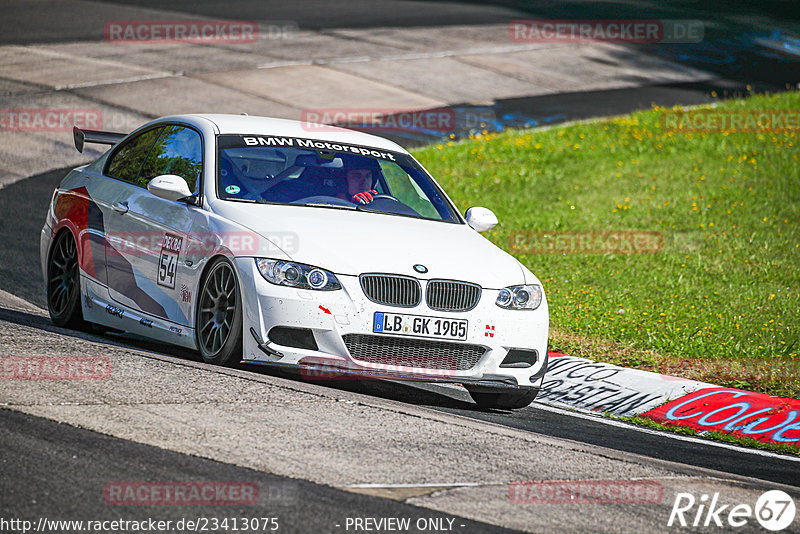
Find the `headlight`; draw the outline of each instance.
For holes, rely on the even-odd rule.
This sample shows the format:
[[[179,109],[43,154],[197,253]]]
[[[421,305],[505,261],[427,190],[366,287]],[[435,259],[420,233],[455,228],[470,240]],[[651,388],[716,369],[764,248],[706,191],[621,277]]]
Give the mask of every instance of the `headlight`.
[[[541,287],[537,285],[519,285],[517,286],[512,286],[501,289],[496,300],[496,304],[502,308],[509,309],[537,309],[541,303],[543,295],[543,291]]]
[[[256,258],[256,264],[260,273],[268,282],[278,285],[293,287],[300,289],[307,289],[329,291],[341,289],[341,285],[334,274],[324,269],[294,262],[261,258]]]

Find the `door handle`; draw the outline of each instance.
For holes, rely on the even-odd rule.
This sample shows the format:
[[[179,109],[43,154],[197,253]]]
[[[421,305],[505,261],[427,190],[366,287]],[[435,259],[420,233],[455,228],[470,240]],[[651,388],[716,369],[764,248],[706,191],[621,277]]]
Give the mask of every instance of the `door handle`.
[[[127,201],[124,201],[120,202],[116,202],[112,205],[112,209],[117,212],[121,214],[123,214],[127,213],[129,209]]]

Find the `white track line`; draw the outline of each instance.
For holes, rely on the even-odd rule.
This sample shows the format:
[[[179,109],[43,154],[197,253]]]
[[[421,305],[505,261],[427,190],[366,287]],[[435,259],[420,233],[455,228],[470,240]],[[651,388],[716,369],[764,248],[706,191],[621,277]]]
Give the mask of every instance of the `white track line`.
[[[183,76],[182,72],[171,73],[167,72],[156,72],[158,73],[140,75],[136,76],[107,80],[100,80],[55,86],[54,89],[58,91],[112,85],[131,83],[141,81]]]
[[[328,65],[348,63],[357,63],[377,61],[417,60],[426,59],[437,59],[462,56],[496,54],[520,52],[553,48],[559,45],[544,46],[540,43],[526,45],[510,45],[475,49],[453,50],[448,50],[432,52],[411,52],[385,55],[381,56],[348,56],[300,61],[292,60],[271,62],[258,65],[257,69],[264,69],[289,66],[304,65]]]
[[[779,454],[757,449],[746,448],[716,441],[677,434],[666,431],[660,431],[638,426],[620,421],[596,415],[592,415],[576,410],[569,410],[537,402],[530,406],[534,408],[602,423],[612,426],[623,428],[654,435],[666,438],[695,443],[702,446],[711,446],[735,451],[750,454],[800,463],[800,457]]]

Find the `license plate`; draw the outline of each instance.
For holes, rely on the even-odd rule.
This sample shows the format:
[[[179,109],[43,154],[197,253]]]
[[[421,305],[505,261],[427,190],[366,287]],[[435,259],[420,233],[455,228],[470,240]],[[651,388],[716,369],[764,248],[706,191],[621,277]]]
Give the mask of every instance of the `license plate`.
[[[381,312],[374,312],[373,332],[378,333],[458,340],[467,340],[467,333],[468,321],[464,319],[456,319]]]

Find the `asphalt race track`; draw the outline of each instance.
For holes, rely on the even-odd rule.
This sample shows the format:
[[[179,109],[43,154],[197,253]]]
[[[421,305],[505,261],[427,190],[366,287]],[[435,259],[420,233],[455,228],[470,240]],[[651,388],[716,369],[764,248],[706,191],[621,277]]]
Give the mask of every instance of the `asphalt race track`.
[[[441,510],[465,532],[491,531],[488,525],[476,525],[453,511],[464,509],[447,501],[447,490],[477,492],[454,497],[463,504],[509,494],[505,484],[496,479],[503,470],[523,471],[520,455],[542,479],[631,477],[659,481],[667,495],[676,486],[683,491],[720,491],[725,494],[777,487],[796,495],[796,461],[786,466],[763,457],[748,460],[748,453],[729,455],[727,472],[731,463],[746,462],[757,479],[691,466],[705,456],[725,457],[701,444],[683,448],[681,462],[670,462],[664,453],[648,457],[546,436],[572,428],[575,434],[603,433],[602,424],[584,424],[570,416],[548,417],[549,411],[533,406],[512,417],[502,413],[476,412],[458,391],[441,388],[418,389],[406,385],[370,383],[346,386],[303,382],[281,374],[214,367],[199,363],[191,352],[155,352],[151,343],[73,333],[53,327],[41,314],[21,311],[14,302],[0,311],[0,337],[16,342],[15,354],[102,354],[112,359],[115,373],[109,384],[88,385],[89,390],[57,387],[51,391],[14,384],[3,394],[13,411],[2,410],[3,478],[2,517],[39,518],[44,510],[50,519],[157,518],[161,520],[213,515],[276,516],[287,531],[333,530],[349,517],[441,517],[430,510]],[[115,481],[242,481],[259,486],[261,495],[257,507],[180,507],[106,506],[102,489]],[[640,524],[662,525],[670,499],[636,519],[625,506],[604,506],[587,530],[625,531],[614,526],[644,519]],[[552,506],[524,510],[517,504],[516,517],[507,522],[512,528],[557,526],[568,511]],[[674,447],[674,443],[647,442],[633,429],[626,433],[607,428],[604,432],[643,450]],[[287,427],[298,443],[312,445],[306,451],[277,449],[275,438]],[[442,455],[453,447],[470,465],[453,464]],[[526,444],[516,451],[502,441],[513,438]],[[342,454],[358,456],[359,461],[341,465]],[[539,430],[520,434],[512,426],[533,426]],[[386,442],[392,454],[375,458]],[[419,448],[417,440],[440,449]],[[464,416],[435,415],[446,411],[457,412]],[[474,448],[478,441],[490,460]],[[250,400],[253,394],[263,395],[263,400]],[[72,426],[49,421],[72,421]],[[286,461],[299,456],[299,464]],[[266,474],[272,469],[283,476]],[[488,426],[479,419],[493,420]]]
[[[443,519],[444,515],[396,501],[346,491],[242,468],[115,438],[7,410],[0,410],[0,444],[6,456],[0,488],[5,496],[2,516],[35,517],[46,509],[51,519],[91,518],[99,520],[115,520],[123,514],[129,520],[143,520],[154,515],[140,506],[110,507],[97,497],[96,488],[102,487],[110,480],[248,481],[267,489],[258,506],[220,506],[202,511],[207,517],[215,514],[233,517],[278,517],[280,528],[291,532],[323,531],[369,509],[375,516],[411,518],[414,523],[421,518]],[[175,521],[200,515],[199,506],[170,506],[158,519]],[[457,517],[454,523],[465,532],[509,532],[501,527]],[[31,482],[21,486],[20,481]]]
[[[752,451],[719,447],[698,440],[688,441],[644,432],[631,426],[613,427],[598,417],[594,420],[576,418],[567,413],[531,407],[515,412],[501,413],[477,410],[464,391],[436,386],[410,385],[374,381],[348,382],[327,382],[326,386],[426,407],[528,431],[691,465],[800,487],[800,463],[786,460],[776,455],[762,455]],[[0,213],[9,214],[0,224],[0,288],[41,307],[46,306],[39,276],[31,276],[30,266],[38,267],[38,234],[41,229],[38,219],[23,216],[27,213],[39,213],[45,210],[52,190],[67,170],[60,169],[22,181],[0,190]],[[162,350],[176,356],[197,359],[195,354],[163,345]],[[249,366],[248,371],[261,374],[272,373],[285,378],[285,373]],[[13,222],[16,233],[3,231],[5,225]],[[140,342],[136,345],[143,349],[154,346],[149,342]],[[118,336],[108,336],[112,342],[126,342]],[[47,320],[36,319],[36,324],[47,327]],[[14,321],[13,315],[5,320]]]
[[[282,528],[292,531],[323,530],[366,511],[381,517],[432,517],[428,510],[397,501],[396,495],[362,495],[288,477],[280,477],[222,462],[216,462],[151,446],[54,423],[36,416],[1,411],[4,458],[3,516],[37,516],[36,510],[48,510],[49,516],[61,519],[112,518],[119,514],[116,508],[106,506],[97,496],[98,488],[112,480],[247,480],[280,496],[278,502],[259,502],[265,513],[277,514]],[[571,447],[598,446],[603,455],[632,453],[637,462],[651,462],[657,466],[678,466],[683,475],[766,486],[771,482],[798,491],[800,462],[777,455],[655,433],[620,423],[613,425],[599,416],[582,416],[535,404],[518,412],[484,411],[477,409],[461,388],[373,381],[329,381],[312,384],[334,396],[350,394],[379,403],[383,401],[464,417],[559,440]],[[64,174],[62,169],[29,180],[25,180],[0,190],[0,208],[21,232],[12,240],[5,231],[0,234],[4,253],[0,287],[39,305],[43,304],[39,283],[25,266],[37,265],[37,247],[18,245],[30,242],[38,231],[38,220],[23,215],[31,209],[43,209],[53,185]],[[227,371],[202,364],[193,352],[117,335],[94,336],[57,329],[41,314],[11,308],[0,309],[0,333],[25,327],[39,334],[78,341],[90,339],[100,344],[93,354],[107,353],[102,347],[131,347],[142,353],[203,367],[212,373]],[[135,507],[125,507],[125,517],[131,519],[156,516],[162,520],[174,520],[198,514],[198,507],[176,506],[163,513]],[[237,373],[268,382],[275,380],[303,387],[307,384],[298,377],[250,365]],[[494,527],[451,514],[446,516],[464,525],[461,532],[490,532]],[[16,487],[15,480],[29,480],[24,492]],[[252,516],[256,510],[249,508],[234,512]],[[55,468],[59,474],[55,482],[47,475]],[[37,199],[33,206],[19,199]],[[219,513],[231,514],[234,510],[224,507]],[[19,410],[12,398],[9,406]]]
[[[368,380],[306,381],[291,373],[251,365],[227,368],[205,365],[196,353],[124,335],[75,332],[55,327],[47,317],[39,257],[39,233],[53,189],[78,159],[68,133],[15,136],[0,132],[0,235],[0,357],[89,355],[105,359],[114,371],[108,380],[57,382],[4,380],[0,389],[0,532],[24,530],[3,520],[132,520],[186,521],[213,518],[277,518],[278,532],[387,532],[404,530],[362,522],[366,519],[408,518],[411,532],[599,532],[665,531],[677,495],[720,495],[726,504],[753,503],[766,490],[780,489],[800,500],[800,458],[638,428],[594,414],[573,412],[538,403],[514,412],[478,409],[461,387]],[[782,91],[800,83],[800,53],[778,53],[755,46],[766,38],[791,46],[775,25],[797,30],[800,14],[792,2],[729,2],[729,13],[695,2],[666,2],[654,7],[639,1],[620,1],[609,11],[593,2],[349,0],[345,2],[232,2],[82,1],[9,0],[0,14],[0,65],[0,107],[32,106],[57,105],[75,98],[140,122],[158,114],[140,80],[49,86],[45,81],[23,82],[24,60],[14,60],[15,53],[61,54],[76,42],[75,60],[86,43],[103,42],[103,24],[110,19],[232,18],[267,22],[290,21],[312,42],[332,42],[342,49],[340,71],[365,76],[398,50],[413,55],[420,50],[394,42],[423,29],[440,32],[441,55],[458,54],[464,44],[453,35],[483,25],[500,27],[517,18],[636,18],[645,5],[651,17],[710,20],[703,45],[645,46],[629,57],[614,49],[616,65],[602,63],[611,56],[590,56],[597,69],[636,68],[624,84],[591,85],[590,76],[538,94],[506,94],[492,99],[422,97],[397,82],[402,99],[492,114],[495,129],[538,126],[621,113],[652,106],[691,105],[754,91]],[[634,483],[644,480],[659,487],[659,498],[643,504],[529,504],[513,501],[513,481],[557,481],[590,479]],[[258,488],[257,502],[226,504],[128,505],[108,502],[107,486],[127,482],[245,483]],[[219,73],[177,72],[169,57],[152,54],[167,83],[203,80],[210,95],[227,83]],[[426,132],[389,136],[410,147],[438,139]],[[43,159],[32,145],[41,138],[53,143],[60,156]],[[292,69],[292,57],[276,54],[281,68]],[[753,519],[736,532],[761,532]],[[50,526],[38,531],[71,532],[79,529]],[[361,60],[364,42],[377,56]],[[800,532],[800,517],[785,531]],[[203,530],[172,526],[169,532]],[[102,61],[126,61],[109,53]],[[249,97],[241,102],[256,106],[260,101]],[[486,93],[503,87],[487,84]],[[268,104],[284,110],[279,99]]]

